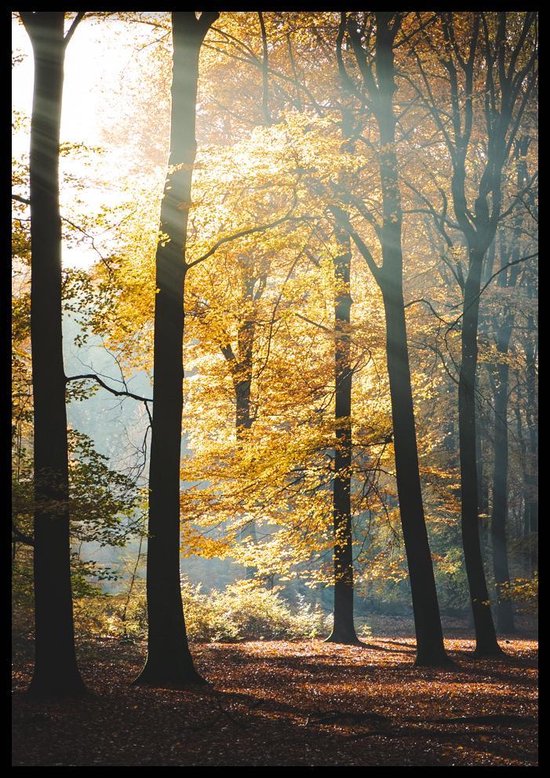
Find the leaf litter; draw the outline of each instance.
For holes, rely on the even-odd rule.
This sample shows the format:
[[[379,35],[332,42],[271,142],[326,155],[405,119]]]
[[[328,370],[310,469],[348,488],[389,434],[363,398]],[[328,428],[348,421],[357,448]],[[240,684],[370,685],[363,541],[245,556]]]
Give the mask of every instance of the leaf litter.
[[[537,766],[537,642],[533,640],[507,640],[504,657],[480,659],[473,656],[473,640],[451,639],[445,642],[456,666],[442,669],[414,667],[414,639],[395,637],[369,640],[361,646],[347,646],[314,640],[245,642],[238,644],[195,644],[192,648],[196,666],[210,685],[182,690],[130,686],[143,662],[144,646],[99,639],[79,646],[79,664],[91,694],[83,699],[58,702],[37,702],[25,694],[33,670],[28,648],[14,650],[13,733],[13,766],[142,766]]]

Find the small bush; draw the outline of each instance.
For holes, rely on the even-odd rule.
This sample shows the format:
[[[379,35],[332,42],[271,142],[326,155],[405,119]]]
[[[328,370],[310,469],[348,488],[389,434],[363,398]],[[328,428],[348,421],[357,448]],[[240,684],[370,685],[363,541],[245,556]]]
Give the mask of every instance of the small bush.
[[[199,642],[235,642],[245,640],[299,639],[327,634],[327,626],[322,610],[309,604],[300,597],[297,608],[292,608],[281,596],[276,588],[268,589],[252,581],[240,580],[228,585],[223,591],[215,590],[203,594],[200,585],[193,585],[188,581],[181,582],[187,632],[190,639]],[[106,596],[87,603],[80,601],[76,604],[76,621],[80,632],[90,631],[94,634],[140,639],[146,636],[146,604],[144,587],[140,585],[128,603],[126,595]]]
[[[326,628],[322,611],[301,600],[297,610],[292,610],[288,603],[282,598],[276,588],[268,589],[248,580],[240,580],[228,585],[224,591],[214,590],[207,594],[201,593],[199,586],[195,587],[188,583],[183,586],[183,593],[189,637],[194,640],[209,642],[228,642],[244,640],[258,640],[295,639],[320,635],[324,633]]]

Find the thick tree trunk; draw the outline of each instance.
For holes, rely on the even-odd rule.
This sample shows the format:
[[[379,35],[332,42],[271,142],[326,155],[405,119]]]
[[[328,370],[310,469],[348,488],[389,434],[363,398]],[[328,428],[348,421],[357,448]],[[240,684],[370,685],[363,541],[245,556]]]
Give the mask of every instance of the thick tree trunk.
[[[403,262],[401,237],[402,217],[395,147],[395,118],[393,114],[394,72],[392,37],[389,31],[389,13],[377,13],[376,68],[378,79],[375,114],[378,123],[380,136],[380,172],[383,200],[382,250],[383,266],[378,276],[385,307],[387,360],[392,410],[397,485],[402,527],[410,578],[417,644],[416,664],[436,666],[449,663],[444,646],[435,582],[423,506],[421,490],[403,295]]]
[[[160,231],[163,237],[157,246],[154,354],[154,407],[152,431],[149,488],[149,532],[147,562],[148,651],[145,665],[135,683],[179,687],[203,681],[194,667],[187,640],[180,585],[180,466],[183,390],[184,287],[186,274],[185,253],[193,167],[196,152],[195,121],[199,55],[202,42],[208,28],[203,17],[197,21],[194,12],[173,12],[173,62],[170,158],[161,210]]]
[[[483,564],[480,541],[478,507],[478,478],[476,456],[476,427],[475,394],[478,348],[477,341],[481,271],[484,252],[470,249],[469,270],[464,292],[461,342],[462,350],[458,389],[459,399],[459,436],[461,483],[461,521],[464,556],[476,636],[476,653],[480,655],[492,655],[501,653],[496,637]]]
[[[336,437],[333,492],[334,560],[334,592],[333,629],[327,641],[348,644],[358,644],[358,640],[354,626],[353,603],[354,596],[352,542],[351,495],[352,432],[351,419],[352,380],[350,322],[352,300],[350,292],[350,278],[351,250],[349,236],[345,236],[340,228],[336,227],[337,237],[342,253],[333,259],[336,288],[335,309],[335,430]]]
[[[31,245],[31,331],[34,419],[34,480],[35,502],[34,527],[35,653],[35,665],[29,693],[42,696],[82,695],[85,688],[78,670],[75,653],[70,570],[70,532],[67,427],[62,339],[61,226],[59,207],[59,144],[65,46],[64,37],[64,12],[25,12],[22,17],[32,42],[35,63],[30,156]]]

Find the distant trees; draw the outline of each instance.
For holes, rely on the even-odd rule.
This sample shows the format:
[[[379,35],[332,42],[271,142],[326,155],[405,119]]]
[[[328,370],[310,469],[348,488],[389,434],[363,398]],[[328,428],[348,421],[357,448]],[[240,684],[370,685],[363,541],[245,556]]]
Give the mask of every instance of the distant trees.
[[[479,538],[478,513],[479,489],[476,444],[476,377],[478,361],[478,329],[483,263],[500,221],[517,207],[520,195],[516,193],[507,202],[503,185],[503,175],[537,83],[535,38],[536,34],[536,13],[530,12],[516,15],[509,21],[507,12],[473,14],[466,17],[447,12],[438,14],[437,23],[442,46],[438,47],[425,29],[422,34],[429,59],[425,62],[416,51],[414,57],[421,76],[418,89],[426,104],[441,141],[445,144],[451,165],[451,194],[457,229],[462,233],[467,253],[466,270],[462,277],[463,306],[460,325],[461,349],[458,388],[459,430],[463,547],[476,633],[476,652],[482,656],[500,652],[492,618]],[[441,78],[436,89],[430,76],[435,63]],[[481,92],[483,103],[476,98]]]

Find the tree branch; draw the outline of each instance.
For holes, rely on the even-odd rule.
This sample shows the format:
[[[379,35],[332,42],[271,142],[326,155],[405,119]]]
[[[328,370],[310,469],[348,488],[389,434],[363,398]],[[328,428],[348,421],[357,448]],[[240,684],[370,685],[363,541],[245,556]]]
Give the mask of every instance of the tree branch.
[[[352,227],[348,214],[338,207],[333,205],[328,207],[341,227],[343,227],[353,240],[367,264],[376,281],[379,283],[381,268],[377,265],[371,252],[358,234]]]
[[[510,262],[503,266],[493,273],[470,304],[450,326],[449,329],[453,329],[469,309],[481,296],[485,290],[496,276],[513,266],[517,265],[538,256],[538,252],[517,259]]]
[[[407,303],[402,307],[407,308],[415,304],[420,303],[425,304],[432,312],[436,318],[444,324],[448,326],[449,322],[440,316],[434,308],[431,302],[423,298],[418,298]]]
[[[288,214],[272,222],[241,230],[231,235],[220,239],[203,255],[195,260],[186,264],[186,269],[189,269],[203,262],[211,256],[223,245],[243,237],[270,229],[288,221],[302,221],[309,217],[291,217]]]
[[[34,547],[35,543],[33,538],[19,530],[15,524],[16,523],[12,523],[12,534],[14,540],[30,546]]]
[[[107,384],[97,375],[93,373],[88,374],[84,374],[73,376],[66,376],[65,381],[67,383],[78,380],[91,380],[96,381],[99,385],[112,394],[116,396],[126,396],[144,403],[150,421],[152,424],[152,417],[147,404],[153,402],[152,398],[147,398],[128,391],[129,390],[118,390],[114,389]]]
[[[205,37],[210,27],[216,22],[220,15],[220,12],[212,11],[203,11],[197,21],[199,28]]]
[[[305,321],[310,324],[319,328],[325,331],[331,335],[334,335],[334,330],[320,323],[316,322],[301,314],[297,312],[294,312],[297,317]]]
[[[21,203],[26,205],[30,205],[30,199],[25,198],[19,195],[15,194],[12,193],[12,200],[14,200]]]
[[[64,37],[64,46],[66,47],[70,41],[75,32],[76,28],[86,13],[83,11],[79,11],[76,16],[71,25],[69,29]]]

